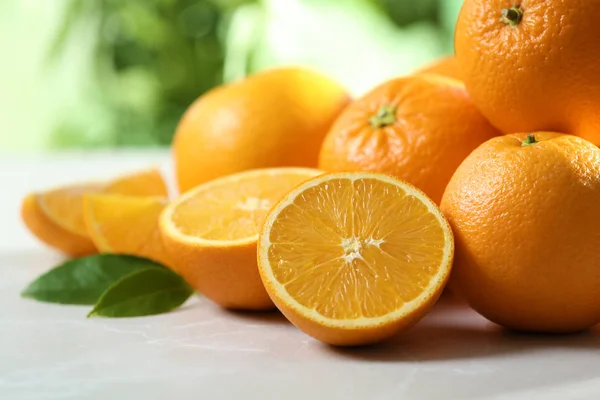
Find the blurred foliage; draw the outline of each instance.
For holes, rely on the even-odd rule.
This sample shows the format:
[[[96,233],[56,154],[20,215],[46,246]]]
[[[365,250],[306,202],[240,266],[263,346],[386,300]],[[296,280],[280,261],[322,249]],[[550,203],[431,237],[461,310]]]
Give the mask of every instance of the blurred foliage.
[[[202,93],[221,82],[223,61],[223,50],[219,36],[219,27],[228,11],[241,4],[243,0],[223,0],[217,1],[195,0],[72,0],[66,12],[64,22],[49,55],[51,60],[59,56],[67,43],[70,35],[76,34],[83,23],[97,30],[94,53],[95,77],[99,83],[97,95],[108,109],[112,122],[109,126],[108,144],[118,146],[169,143],[176,123],[188,105]],[[76,140],[83,137],[67,120],[56,132],[59,144],[83,145]]]
[[[235,11],[248,5],[260,6],[260,0],[69,0],[63,22],[49,53],[49,62],[54,61],[62,55],[71,38],[83,29],[93,29],[95,39],[93,44],[94,66],[94,96],[106,110],[101,126],[100,139],[92,140],[80,131],[85,128],[70,121],[68,117],[54,130],[53,139],[54,146],[111,146],[164,145],[170,142],[177,122],[190,103],[207,90],[223,82],[225,57],[230,55],[225,44],[230,20]],[[447,0],[363,0],[387,14],[387,18],[399,26],[406,26],[418,21],[427,21],[438,24],[438,3]],[[336,5],[359,4],[360,0],[329,0]],[[306,0],[320,3],[325,0]]]
[[[378,3],[380,3],[394,22],[400,26],[405,26],[418,21],[428,20],[433,21],[438,21],[439,17],[439,4],[446,0],[415,0],[411,1],[393,0],[379,0]]]

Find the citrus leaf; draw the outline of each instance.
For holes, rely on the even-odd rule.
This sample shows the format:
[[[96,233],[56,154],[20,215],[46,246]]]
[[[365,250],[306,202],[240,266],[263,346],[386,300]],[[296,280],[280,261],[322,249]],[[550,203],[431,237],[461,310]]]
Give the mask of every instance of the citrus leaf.
[[[24,297],[31,298],[41,301],[65,304],[91,305],[95,304],[104,292],[113,284],[125,276],[137,271],[151,268],[162,270],[166,268],[155,262],[145,259],[127,255],[99,254],[68,261],[54,268],[36,279],[20,294]]]
[[[109,288],[101,297],[87,317],[99,316],[108,317],[130,317],[151,315],[163,313],[173,310],[185,302],[194,292],[192,288],[178,275],[167,269],[150,268],[135,272],[124,277]]]

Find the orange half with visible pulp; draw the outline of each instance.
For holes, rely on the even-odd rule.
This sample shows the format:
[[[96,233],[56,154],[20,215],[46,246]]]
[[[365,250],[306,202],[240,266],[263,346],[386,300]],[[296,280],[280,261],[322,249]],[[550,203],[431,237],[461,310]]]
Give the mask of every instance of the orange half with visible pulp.
[[[442,292],[450,273],[454,250],[454,240],[449,224],[437,207],[424,193],[409,184],[382,174],[358,172],[322,175],[300,185],[285,196],[270,212],[259,237],[258,254],[259,271],[266,289],[274,302],[289,320],[306,333],[321,341],[336,345],[359,345],[377,342],[411,326],[424,316]]]

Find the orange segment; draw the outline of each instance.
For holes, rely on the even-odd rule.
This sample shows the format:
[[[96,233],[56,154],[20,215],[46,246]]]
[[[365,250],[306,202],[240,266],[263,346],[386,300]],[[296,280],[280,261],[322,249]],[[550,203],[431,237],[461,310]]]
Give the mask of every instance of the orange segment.
[[[449,275],[453,258],[454,242],[448,223],[434,203],[419,190],[409,184],[381,174],[365,173],[340,173],[320,176],[299,186],[284,197],[269,213],[259,239],[258,256],[259,270],[267,291],[280,310],[298,327],[314,337],[328,343],[342,345],[366,344],[382,340],[411,325],[422,318],[441,293]]]
[[[63,187],[42,193],[36,195],[36,199],[41,210],[57,225],[67,231],[84,237],[88,237],[87,231],[83,216],[82,207],[83,197],[87,194],[94,193],[98,193],[104,190],[104,185],[100,183],[90,183]]]
[[[40,236],[40,231],[55,231],[58,227],[62,232],[60,246],[53,246],[63,251],[71,246],[66,246],[62,241],[69,237],[73,238],[76,250],[80,247],[80,239],[84,238],[87,248],[92,242],[89,236],[83,214],[83,197],[89,194],[102,193],[116,193],[137,196],[157,196],[168,197],[167,188],[159,170],[156,167],[124,176],[109,182],[102,182],[86,183],[68,186],[32,195],[32,199],[26,198],[23,202],[23,208],[29,210],[35,210],[39,213],[43,214],[43,218],[35,213],[36,217],[36,232],[30,225],[32,217],[28,215],[29,223],[23,218],[30,230],[43,241],[50,244],[46,235]],[[29,202],[36,201],[35,207]],[[65,252],[72,255],[71,251]],[[54,244],[56,241],[50,239]]]
[[[84,215],[87,228],[92,239],[99,251],[109,253],[128,254],[152,259],[165,265],[169,264],[158,228],[159,215],[167,204],[166,199],[159,197],[137,197],[107,194],[87,195],[84,200]]]
[[[76,257],[91,254],[95,252],[95,247],[91,240],[86,237],[75,234],[68,231],[59,226],[49,219],[39,206],[36,195],[32,194],[23,199],[21,210],[21,217],[28,229],[40,240],[48,245],[61,251],[70,256]]]
[[[272,206],[293,187],[321,173],[317,170],[301,168],[272,168],[245,172],[218,179],[196,187],[169,205],[162,214],[160,224],[164,242],[176,270],[195,288],[209,298],[224,307],[243,309],[272,309],[273,304],[265,291],[260,279],[256,262],[256,246],[258,235],[265,217]]]
[[[136,196],[159,196],[168,197],[167,189],[159,170],[154,168],[121,177],[107,183],[90,183],[73,185],[48,191],[37,195],[37,200],[41,209],[57,224],[68,231],[84,236],[88,236],[83,215],[83,195],[105,192]]]

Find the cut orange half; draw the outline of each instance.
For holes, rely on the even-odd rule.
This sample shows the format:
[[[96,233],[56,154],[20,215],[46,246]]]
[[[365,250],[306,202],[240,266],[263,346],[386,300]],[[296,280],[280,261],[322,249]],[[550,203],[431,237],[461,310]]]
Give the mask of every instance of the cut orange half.
[[[363,345],[383,340],[412,325],[422,318],[439,297],[449,276],[454,252],[453,236],[448,223],[435,204],[422,192],[409,184],[381,174],[365,173],[340,173],[319,176],[299,186],[286,195],[269,213],[259,238],[258,253],[259,272],[267,291],[276,305],[290,321],[306,333],[321,341],[336,345]]]
[[[221,306],[229,308],[257,310],[274,308],[273,304],[266,293],[259,276],[256,261],[256,247],[258,235],[265,217],[271,207],[286,193],[299,184],[321,173],[317,170],[301,168],[274,168],[249,171],[217,179],[196,187],[166,207],[160,218],[160,230],[174,268],[194,288]]]
[[[160,197],[139,197],[110,194],[87,195],[84,199],[84,216],[88,232],[93,242],[100,252],[133,255],[154,260],[165,265],[169,264],[158,227],[158,221],[160,214],[167,204],[167,199]]]

